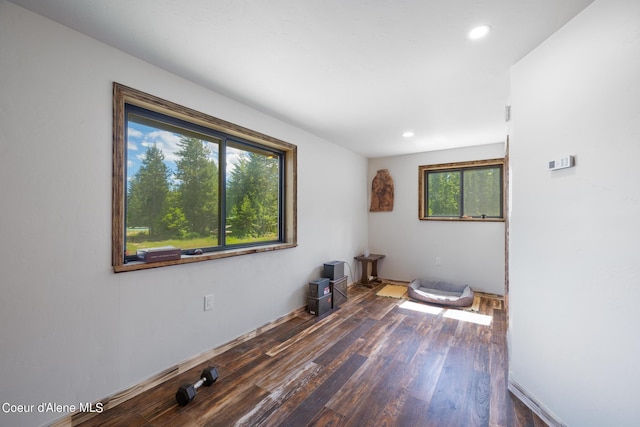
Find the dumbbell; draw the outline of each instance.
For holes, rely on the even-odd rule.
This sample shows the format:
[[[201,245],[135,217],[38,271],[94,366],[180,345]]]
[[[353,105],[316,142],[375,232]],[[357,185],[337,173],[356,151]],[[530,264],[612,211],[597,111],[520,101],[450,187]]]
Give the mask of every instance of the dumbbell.
[[[202,386],[211,386],[218,378],[218,373],[216,367],[209,366],[203,370],[200,376],[201,377],[195,384],[186,384],[181,386],[176,393],[175,397],[180,406],[184,406],[193,400],[196,395],[196,390]]]

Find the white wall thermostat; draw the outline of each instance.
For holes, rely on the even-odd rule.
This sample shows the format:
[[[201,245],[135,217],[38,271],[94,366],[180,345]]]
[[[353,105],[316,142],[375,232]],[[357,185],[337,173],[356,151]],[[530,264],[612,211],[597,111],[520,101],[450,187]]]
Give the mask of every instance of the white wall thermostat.
[[[556,170],[568,168],[575,166],[575,159],[573,155],[568,155],[570,156],[565,156],[548,162],[548,170]]]

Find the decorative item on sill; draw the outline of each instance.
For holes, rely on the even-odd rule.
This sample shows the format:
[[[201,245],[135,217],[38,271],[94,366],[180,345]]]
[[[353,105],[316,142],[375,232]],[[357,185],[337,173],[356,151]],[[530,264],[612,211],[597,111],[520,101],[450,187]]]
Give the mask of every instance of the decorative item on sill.
[[[181,259],[181,249],[170,246],[163,246],[165,247],[160,247],[145,249],[141,249],[137,251],[137,260],[147,263],[167,261]]]

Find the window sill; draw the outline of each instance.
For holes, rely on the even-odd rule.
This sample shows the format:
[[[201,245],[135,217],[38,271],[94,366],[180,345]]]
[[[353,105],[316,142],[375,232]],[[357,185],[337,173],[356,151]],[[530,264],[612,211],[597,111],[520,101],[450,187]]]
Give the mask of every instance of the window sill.
[[[114,272],[117,273],[131,271],[135,271],[168,266],[186,264],[217,259],[225,258],[256,253],[266,252],[297,247],[297,243],[280,243],[276,244],[255,247],[236,249],[232,249],[224,251],[201,254],[202,255],[182,255],[180,259],[168,261],[146,263],[142,262],[134,261],[119,265],[113,266]]]
[[[427,218],[418,218],[422,221],[447,221],[470,222],[505,222],[505,218],[474,218],[468,217],[470,218],[460,217],[429,217]]]

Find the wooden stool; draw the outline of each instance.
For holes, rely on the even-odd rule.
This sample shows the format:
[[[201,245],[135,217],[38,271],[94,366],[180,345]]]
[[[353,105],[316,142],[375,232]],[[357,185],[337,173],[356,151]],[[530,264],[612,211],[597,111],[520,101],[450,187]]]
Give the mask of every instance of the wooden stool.
[[[367,256],[361,255],[353,258],[361,262],[362,275],[361,276],[360,284],[371,288],[374,284],[379,282],[377,275],[377,261],[385,257],[385,255],[379,254],[371,254]],[[371,265],[371,274],[372,278],[369,277],[368,272],[369,265]]]

